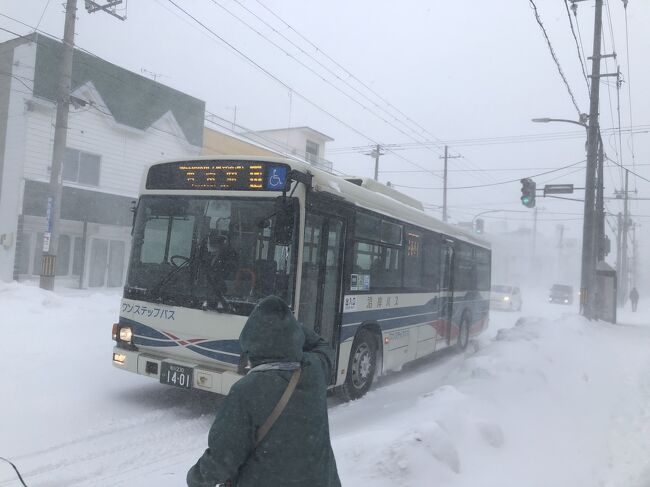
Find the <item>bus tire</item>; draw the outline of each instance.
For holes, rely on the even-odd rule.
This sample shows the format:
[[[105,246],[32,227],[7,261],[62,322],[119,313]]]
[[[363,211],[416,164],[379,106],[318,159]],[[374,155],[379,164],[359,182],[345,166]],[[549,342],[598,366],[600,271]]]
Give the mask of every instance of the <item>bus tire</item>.
[[[456,347],[458,351],[465,351],[469,343],[470,335],[470,321],[467,313],[463,314],[463,315],[459,329],[458,341]]]
[[[345,383],[338,390],[338,394],[343,400],[348,401],[358,399],[365,395],[371,387],[373,382],[377,366],[377,340],[374,334],[363,328],[355,337],[352,347],[350,357]]]

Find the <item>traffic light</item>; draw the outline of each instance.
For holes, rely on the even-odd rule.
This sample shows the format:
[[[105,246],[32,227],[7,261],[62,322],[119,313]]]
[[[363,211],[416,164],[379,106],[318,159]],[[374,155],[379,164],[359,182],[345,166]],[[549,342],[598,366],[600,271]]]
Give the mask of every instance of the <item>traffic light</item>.
[[[479,218],[480,219],[476,219],[475,223],[475,227],[474,230],[476,234],[483,234],[484,232],[484,220]]]
[[[521,197],[521,201],[523,205],[529,208],[535,207],[536,189],[536,184],[531,178],[525,178],[521,180],[522,187],[521,190],[522,195]]]

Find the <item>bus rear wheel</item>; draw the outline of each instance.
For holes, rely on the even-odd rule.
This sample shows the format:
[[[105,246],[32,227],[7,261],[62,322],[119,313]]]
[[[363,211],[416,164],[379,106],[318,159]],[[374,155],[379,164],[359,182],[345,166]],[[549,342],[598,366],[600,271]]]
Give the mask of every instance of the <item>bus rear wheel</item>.
[[[339,389],[339,396],[344,400],[348,401],[360,398],[367,393],[372,385],[376,370],[377,362],[377,341],[372,333],[366,330],[363,330],[358,333],[353,342],[347,374],[345,383]]]

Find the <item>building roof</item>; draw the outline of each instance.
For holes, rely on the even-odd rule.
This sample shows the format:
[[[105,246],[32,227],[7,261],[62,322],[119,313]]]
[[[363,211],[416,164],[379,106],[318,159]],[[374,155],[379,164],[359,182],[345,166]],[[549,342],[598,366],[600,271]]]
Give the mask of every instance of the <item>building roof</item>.
[[[188,142],[196,146],[202,145],[205,110],[205,102],[191,96],[82,51],[75,49],[73,59],[71,91],[89,82],[96,88],[115,120],[119,123],[142,130],[146,129],[168,112],[173,114]],[[62,51],[62,42],[43,35],[35,33],[26,37],[37,43],[34,82],[34,96],[56,101],[57,80],[59,76]]]
[[[297,127],[291,127],[280,129],[272,129],[255,131],[252,133],[268,133],[266,134],[272,133],[296,131],[302,131],[318,137],[322,139],[327,142],[335,141],[329,136],[310,127],[306,126],[299,126]]]

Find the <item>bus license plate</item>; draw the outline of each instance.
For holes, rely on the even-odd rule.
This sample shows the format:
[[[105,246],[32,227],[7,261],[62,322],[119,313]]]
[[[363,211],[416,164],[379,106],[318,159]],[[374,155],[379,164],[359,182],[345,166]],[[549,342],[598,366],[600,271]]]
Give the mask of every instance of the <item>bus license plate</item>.
[[[167,362],[162,362],[161,365],[160,382],[163,384],[171,385],[183,388],[190,389],[192,388],[193,369],[187,366],[183,366]]]

